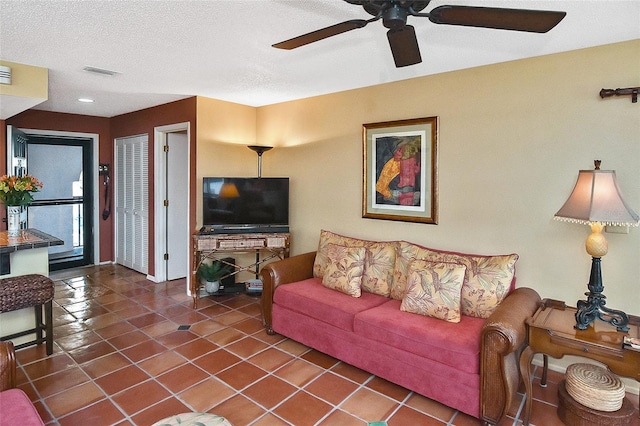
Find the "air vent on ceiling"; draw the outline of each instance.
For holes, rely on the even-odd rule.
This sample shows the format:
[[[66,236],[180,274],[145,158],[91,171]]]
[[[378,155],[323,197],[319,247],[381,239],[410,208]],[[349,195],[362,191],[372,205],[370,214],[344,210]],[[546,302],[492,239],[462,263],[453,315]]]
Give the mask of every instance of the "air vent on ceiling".
[[[11,68],[6,66],[0,66],[0,84],[6,84],[10,85],[11,83]]]
[[[87,66],[82,69],[85,71],[98,74],[110,76],[113,76],[119,73],[114,71],[88,66]]]

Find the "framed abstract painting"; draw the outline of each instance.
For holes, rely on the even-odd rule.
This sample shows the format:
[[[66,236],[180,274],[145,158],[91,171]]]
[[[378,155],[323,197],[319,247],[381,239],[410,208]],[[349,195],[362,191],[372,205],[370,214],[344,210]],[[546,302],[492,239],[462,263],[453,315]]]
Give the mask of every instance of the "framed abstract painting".
[[[437,149],[438,117],[429,117],[408,120],[363,124],[363,217],[368,218],[437,224],[438,214]]]

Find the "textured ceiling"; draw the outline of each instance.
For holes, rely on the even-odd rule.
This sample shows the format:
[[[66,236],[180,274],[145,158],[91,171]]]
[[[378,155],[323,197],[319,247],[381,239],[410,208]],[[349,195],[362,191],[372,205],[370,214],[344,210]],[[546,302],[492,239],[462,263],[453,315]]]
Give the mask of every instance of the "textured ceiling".
[[[0,1],[0,60],[49,68],[49,100],[34,108],[38,109],[109,117],[187,97],[197,95],[253,106],[259,106],[465,68],[640,38],[640,1],[634,0],[433,0],[424,12],[442,4],[486,6],[567,11],[565,19],[547,34],[539,34],[432,24],[427,18],[409,17],[409,23],[415,26],[423,60],[420,64],[399,69],[394,66],[382,22],[374,22],[365,27],[290,51],[271,48],[274,43],[346,20],[371,18],[362,8],[339,0],[94,1]],[[82,70],[87,66],[117,71],[115,76],[96,75]],[[82,104],[76,101],[81,97],[95,98],[94,104]]]

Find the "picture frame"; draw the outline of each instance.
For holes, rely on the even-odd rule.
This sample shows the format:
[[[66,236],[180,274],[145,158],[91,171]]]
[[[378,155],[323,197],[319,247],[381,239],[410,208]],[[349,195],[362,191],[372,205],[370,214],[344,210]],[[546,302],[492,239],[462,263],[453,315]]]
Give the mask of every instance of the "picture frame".
[[[386,122],[363,124],[363,207],[362,217],[367,218],[436,224],[438,220],[438,116]]]

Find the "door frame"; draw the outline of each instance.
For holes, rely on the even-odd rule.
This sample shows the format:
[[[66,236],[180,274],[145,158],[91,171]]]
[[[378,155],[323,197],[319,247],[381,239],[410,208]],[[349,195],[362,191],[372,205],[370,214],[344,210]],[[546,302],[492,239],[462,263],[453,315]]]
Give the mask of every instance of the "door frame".
[[[92,161],[91,170],[93,182],[93,225],[92,232],[94,237],[93,240],[93,264],[96,265],[100,264],[100,224],[99,209],[100,181],[98,173],[99,155],[99,134],[93,133],[73,132],[22,128],[17,126],[13,126],[22,131],[27,135],[77,138],[84,138],[92,140]]]
[[[168,133],[182,132],[186,131],[188,144],[187,163],[187,171],[188,177],[185,192],[189,195],[191,183],[191,168],[190,164],[191,154],[191,136],[190,121],[168,125],[154,127],[154,204],[153,208],[154,220],[154,276],[150,278],[155,282],[162,282],[167,280],[166,270],[163,266],[165,261],[164,259],[165,249],[167,243],[166,232],[167,223],[165,214],[164,199],[167,189],[165,177],[168,171],[164,159],[164,152],[163,147],[166,141]],[[191,241],[190,218],[186,219],[183,230],[185,237],[189,239],[187,246],[191,247]],[[190,287],[191,275],[188,263],[186,276],[187,288],[187,292]],[[187,197],[187,211],[191,211],[190,205],[191,203],[190,197]]]

